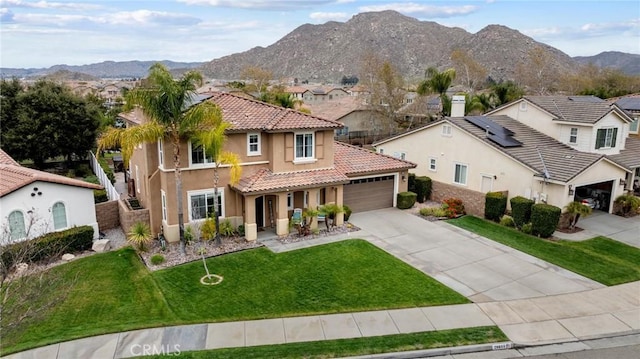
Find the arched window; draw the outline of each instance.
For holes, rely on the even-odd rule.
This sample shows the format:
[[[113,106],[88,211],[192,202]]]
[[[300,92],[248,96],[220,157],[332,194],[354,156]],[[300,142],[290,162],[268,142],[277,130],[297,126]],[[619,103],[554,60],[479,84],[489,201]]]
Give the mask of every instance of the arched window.
[[[66,210],[65,206],[62,202],[58,202],[53,205],[52,210],[54,226],[55,230],[67,228],[67,221]]]
[[[26,236],[24,217],[23,213],[19,210],[15,210],[9,214],[8,219],[9,224],[10,236],[11,240],[19,240],[25,238]]]

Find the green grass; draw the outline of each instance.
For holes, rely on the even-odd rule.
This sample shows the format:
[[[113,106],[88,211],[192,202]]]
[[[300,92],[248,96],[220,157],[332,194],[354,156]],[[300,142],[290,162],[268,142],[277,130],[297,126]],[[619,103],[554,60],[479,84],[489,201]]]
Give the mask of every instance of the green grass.
[[[538,238],[498,224],[474,216],[465,216],[460,218],[447,221],[451,224],[511,247],[609,286],[640,280],[640,249],[625,244],[605,237],[596,237],[592,239],[577,242],[562,240],[555,241]]]
[[[365,241],[353,240],[277,254],[264,248],[213,258],[207,261],[210,271],[225,278],[218,286],[202,286],[197,283],[205,273],[202,262],[195,262],[152,274],[174,313],[186,321],[223,321],[306,315],[316,313],[325,313],[450,304],[455,303],[468,303],[467,299],[413,268]]]
[[[283,359],[290,358],[330,358],[418,350],[507,341],[508,339],[498,327],[491,326],[438,331],[360,338],[286,344],[201,351],[185,352],[176,355],[172,354],[172,358],[207,358],[228,359],[243,358],[264,359],[279,358]],[[146,357],[159,359],[167,357],[162,355]]]
[[[35,320],[27,320],[18,327],[2,331],[2,355],[49,344],[83,337],[142,328],[206,322],[239,320],[406,307],[467,303],[467,299],[406,264],[363,240],[351,240],[280,254],[275,254],[263,248],[207,259],[210,272],[224,276],[224,281],[216,286],[203,286],[198,282],[205,272],[200,261],[152,273],[141,263],[136,253],[130,248],[83,258],[50,270],[44,276],[61,276],[74,284],[71,288],[49,288],[68,291],[68,297]]]

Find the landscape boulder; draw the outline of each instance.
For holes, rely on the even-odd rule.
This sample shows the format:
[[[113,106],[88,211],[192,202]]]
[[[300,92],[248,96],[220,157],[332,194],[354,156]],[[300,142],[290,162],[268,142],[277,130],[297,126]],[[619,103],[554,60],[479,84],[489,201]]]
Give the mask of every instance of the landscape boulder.
[[[92,250],[98,253],[109,251],[111,248],[111,243],[109,239],[99,239],[101,240],[96,240],[94,241],[92,246]]]

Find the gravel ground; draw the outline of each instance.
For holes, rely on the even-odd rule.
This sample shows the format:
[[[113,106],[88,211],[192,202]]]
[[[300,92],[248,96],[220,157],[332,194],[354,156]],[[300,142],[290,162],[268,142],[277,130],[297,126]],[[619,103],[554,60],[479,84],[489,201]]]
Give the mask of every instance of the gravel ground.
[[[307,236],[299,236],[294,228],[289,235],[279,237],[278,241],[285,244],[290,243],[300,242],[301,241],[319,238],[352,232],[360,230],[361,229],[350,223],[345,224],[331,229],[331,231],[327,231],[326,226],[323,224],[319,225],[319,231],[313,235],[313,233]]]

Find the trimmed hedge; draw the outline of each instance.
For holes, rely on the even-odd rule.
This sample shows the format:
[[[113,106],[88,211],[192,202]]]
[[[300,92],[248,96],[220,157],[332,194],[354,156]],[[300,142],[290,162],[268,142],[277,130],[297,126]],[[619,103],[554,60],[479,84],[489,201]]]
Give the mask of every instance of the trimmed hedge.
[[[407,209],[412,208],[416,201],[417,194],[413,192],[401,192],[397,194],[397,208],[402,209]]]
[[[3,247],[1,257],[5,269],[11,268],[17,261],[28,262],[38,262],[54,258],[64,253],[73,252],[78,252],[92,248],[94,231],[93,227],[89,226],[81,226],[58,232],[52,232],[36,238],[11,244]]]
[[[561,208],[551,205],[539,203],[541,204],[534,204],[531,209],[531,215],[532,233],[543,238],[547,238],[551,236],[557,228],[561,214]]]
[[[521,196],[517,196],[510,199],[511,208],[511,213],[515,223],[518,228],[522,228],[522,226],[530,222],[531,214],[531,209],[534,203],[534,201]]]
[[[95,204],[105,202],[109,200],[108,197],[106,190],[102,189],[103,190],[93,190],[94,200],[94,202]]]
[[[488,192],[485,197],[485,211],[484,215],[486,219],[498,222],[504,214],[506,210],[507,204],[507,197],[501,192]]]
[[[415,173],[409,173],[408,176],[408,191],[411,192],[416,192],[415,183],[416,176]]]
[[[415,185],[414,183],[415,191],[414,191],[417,195],[417,200],[419,203],[423,203],[430,198],[432,189],[432,181],[429,177],[425,176],[415,177]]]

